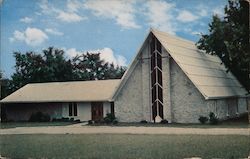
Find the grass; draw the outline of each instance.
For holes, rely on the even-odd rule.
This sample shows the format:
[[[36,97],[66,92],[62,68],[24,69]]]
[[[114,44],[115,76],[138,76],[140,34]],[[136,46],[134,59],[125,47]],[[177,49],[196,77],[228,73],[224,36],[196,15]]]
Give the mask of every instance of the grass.
[[[70,122],[0,122],[0,125],[1,129],[13,128],[18,127],[34,127],[49,126],[64,126],[74,124]]]
[[[114,135],[110,134],[100,135],[83,135],[85,134],[77,135],[68,134],[60,135],[44,135],[0,135],[1,146],[0,153],[3,156],[13,158],[101,158],[105,159],[122,158],[143,158],[147,159],[156,158],[163,158],[180,159],[190,157],[202,157],[203,159],[218,158],[225,158],[229,159],[238,158],[245,158],[249,155],[250,145],[250,141],[248,136],[215,136],[193,135]]]
[[[198,124],[177,124],[179,123],[166,124],[146,123],[119,123],[115,125],[109,124],[108,126],[122,127],[127,126],[146,127],[167,127],[194,128],[237,128],[250,128],[250,124],[246,123],[248,122],[243,122],[228,121],[226,122],[221,123],[217,125],[204,124],[206,125]],[[3,122],[1,123],[0,121],[0,128],[3,129],[19,127],[32,127],[51,126],[64,126],[74,124],[73,122]],[[101,124],[95,123],[97,124],[93,124],[90,126],[103,126],[107,124]]]
[[[206,128],[204,129],[213,128],[250,128],[250,124],[249,124],[246,122],[223,122],[217,125],[203,124],[182,124],[174,123],[168,124],[150,123],[119,123],[114,125],[110,124],[109,125],[109,126],[120,127],[128,126],[145,127],[174,127],[179,128],[177,127],[184,128]],[[99,126],[108,125],[106,124],[101,124],[97,123],[95,124],[91,124],[91,126]]]

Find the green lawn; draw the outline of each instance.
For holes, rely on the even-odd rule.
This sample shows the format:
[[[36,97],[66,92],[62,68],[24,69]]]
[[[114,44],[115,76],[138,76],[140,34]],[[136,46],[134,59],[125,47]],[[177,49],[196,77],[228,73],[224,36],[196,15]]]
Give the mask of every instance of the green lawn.
[[[110,124],[112,125],[109,124],[109,126],[119,127],[120,125],[121,127],[128,126],[145,127],[174,127],[179,128],[177,127],[184,128],[206,128],[204,129],[213,128],[250,128],[250,124],[249,124],[246,122],[224,122],[226,123],[221,123],[217,125],[203,124],[182,124],[174,123],[168,124],[150,123],[119,123],[114,125]],[[100,124],[96,123],[98,124],[93,124],[90,126],[102,126],[106,124]]]
[[[70,125],[74,123],[68,122],[0,122],[0,128],[3,129],[9,128],[22,127],[32,127],[47,126],[61,126]]]
[[[180,124],[174,123],[170,124],[166,124],[144,123],[119,123],[115,125],[110,124],[107,126],[122,126],[120,127],[127,126],[146,127],[171,127],[190,128],[250,128],[250,124],[249,124],[246,122],[225,122],[218,125],[214,125],[206,124],[205,125],[199,124]],[[20,127],[31,127],[50,126],[64,126],[73,124],[75,123],[69,122],[5,122],[1,123],[0,121],[0,128],[2,129]],[[94,124],[90,126],[103,126],[107,124],[105,124]]]
[[[84,134],[78,135],[67,134],[63,135],[0,135],[1,146],[0,149],[0,155],[12,158],[105,158],[109,159],[116,158],[149,158],[147,159],[156,158],[163,158],[178,159],[196,156],[209,159],[214,158],[224,158],[228,159],[235,158],[245,158],[249,155],[250,145],[249,136],[218,136],[196,135],[120,135],[82,135]]]

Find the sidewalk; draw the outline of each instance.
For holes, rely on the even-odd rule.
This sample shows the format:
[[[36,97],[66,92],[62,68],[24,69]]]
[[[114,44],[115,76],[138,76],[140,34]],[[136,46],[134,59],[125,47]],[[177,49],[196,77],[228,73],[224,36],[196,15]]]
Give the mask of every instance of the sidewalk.
[[[87,126],[77,125],[75,126],[60,126],[38,127],[21,127],[6,129],[0,129],[0,135],[9,134],[169,134],[184,135],[188,134],[207,135],[246,135],[250,136],[250,128],[211,128],[185,128],[163,127],[137,127],[133,126],[123,127],[99,126]]]

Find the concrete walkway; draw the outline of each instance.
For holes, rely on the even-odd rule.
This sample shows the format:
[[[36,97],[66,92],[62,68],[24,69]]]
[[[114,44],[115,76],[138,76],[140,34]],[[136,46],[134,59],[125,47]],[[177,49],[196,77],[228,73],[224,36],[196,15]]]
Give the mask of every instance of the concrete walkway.
[[[38,127],[21,127],[6,129],[0,129],[0,135],[9,134],[174,134],[178,135],[187,134],[208,135],[246,135],[250,136],[250,128],[186,128],[164,127],[137,127],[133,126],[123,127],[98,126],[83,126],[80,124],[76,125],[68,126],[60,126]]]

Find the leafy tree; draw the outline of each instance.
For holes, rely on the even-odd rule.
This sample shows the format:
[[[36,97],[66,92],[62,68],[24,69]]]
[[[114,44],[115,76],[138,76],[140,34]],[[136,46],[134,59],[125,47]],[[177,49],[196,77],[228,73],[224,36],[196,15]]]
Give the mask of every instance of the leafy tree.
[[[77,56],[72,60],[73,62],[74,69],[75,79],[80,80],[78,79],[83,80],[110,79],[120,79],[126,70],[126,67],[118,66],[115,67],[114,64],[110,64],[100,59],[100,53],[92,53],[86,52],[88,53]]]
[[[55,49],[52,47],[47,48],[49,49],[43,50],[42,54],[37,54],[33,52],[27,52],[26,54],[22,54],[19,52],[14,52],[14,56],[16,60],[15,69],[15,73],[11,76],[12,80],[10,87],[11,90],[14,91],[28,83],[43,82],[61,81],[65,81],[72,80],[73,74],[73,68],[70,60],[66,60],[64,57],[64,52],[63,50]]]
[[[65,58],[63,50],[50,47],[47,49],[43,50],[41,54],[36,53],[31,51],[24,54],[20,52],[14,52],[14,56],[16,60],[15,71],[10,80],[6,80],[6,91],[5,96],[25,85],[29,83],[51,82],[58,81],[88,80],[105,79],[120,79],[126,70],[126,67],[116,66],[100,59],[100,53],[88,53],[77,56],[72,59]]]
[[[209,33],[202,35],[200,39],[197,43],[198,48],[205,50],[209,54],[218,55],[225,65],[238,79],[242,84],[246,88],[250,91],[250,78],[249,80],[250,72],[250,50],[249,45],[250,47],[249,40],[249,19],[248,6],[247,2],[241,1],[237,1],[229,0],[227,5],[226,5],[224,10],[226,15],[222,18],[217,15],[212,16],[212,21],[209,25]]]
[[[0,69],[0,99],[1,99],[7,96],[10,92],[10,89],[9,91],[8,87],[10,84],[10,80],[6,78],[3,77],[3,73]]]

